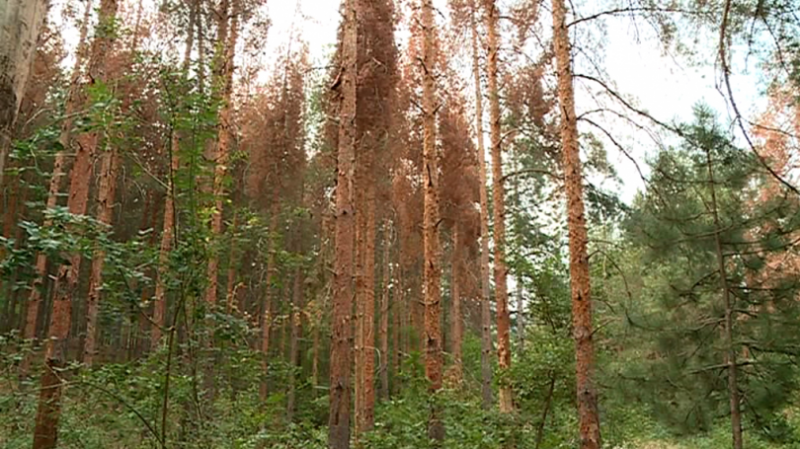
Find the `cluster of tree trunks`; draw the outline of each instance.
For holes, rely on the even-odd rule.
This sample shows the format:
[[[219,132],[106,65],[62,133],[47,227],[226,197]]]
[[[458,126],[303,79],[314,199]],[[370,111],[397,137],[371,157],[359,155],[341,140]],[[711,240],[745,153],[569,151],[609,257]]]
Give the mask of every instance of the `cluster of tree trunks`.
[[[373,429],[376,397],[376,353],[380,398],[390,398],[394,374],[417,336],[432,399],[428,429],[430,439],[443,441],[446,422],[434,399],[444,380],[444,331],[453,355],[453,374],[459,383],[462,377],[463,296],[469,235],[456,220],[443,214],[442,165],[438,149],[441,105],[448,92],[440,93],[441,49],[433,0],[419,0],[417,40],[421,45],[415,62],[420,90],[421,158],[417,173],[402,172],[409,166],[389,168],[395,104],[398,98],[392,1],[345,0],[336,80],[332,87],[337,104],[335,205],[333,209],[333,268],[331,316],[329,446],[334,449],[350,448],[352,426],[356,436]],[[499,61],[501,47],[500,12],[494,0],[470,0],[469,18],[475,97],[480,232],[479,293],[482,398],[486,409],[493,404],[490,237],[493,241],[498,367],[502,372],[511,369],[511,325],[507,281],[503,139]],[[55,155],[45,207],[57,207],[68,160],[71,166],[66,207],[73,215],[87,215],[95,159],[99,160],[95,216],[100,223],[112,226],[122,154],[101,128],[76,132],[72,117],[87,104],[90,84],[107,82],[106,60],[117,40],[113,25],[118,9],[117,0],[100,0],[97,30],[89,43],[88,30],[93,4],[87,1],[59,139],[62,149]],[[581,448],[600,448],[597,394],[593,381],[594,357],[586,223],[565,1],[553,0],[553,26],[564,172],[568,210],[571,287]],[[50,261],[45,254],[38,254],[23,327],[25,338],[36,339],[40,327],[46,327],[45,365],[36,423],[34,449],[56,448],[58,422],[74,300],[80,290],[81,255],[73,254],[55,270],[53,302],[47,327],[39,324]],[[208,229],[213,239],[207,263],[206,307],[217,306],[222,265],[226,188],[235,141],[234,70],[243,4],[238,0],[222,0],[216,13],[218,48],[212,65],[214,92],[221,104],[215,142],[211,142],[213,208]],[[46,1],[0,0],[0,149],[0,184],[9,141],[39,30],[46,14]],[[288,362],[299,367],[307,269],[296,266],[290,273],[288,325],[276,320],[278,304],[273,286],[279,275],[279,239],[269,239],[262,300],[257,304],[263,367],[260,396],[267,399],[271,338],[287,334]],[[177,245],[176,173],[180,170],[181,129],[173,122],[168,144],[169,162],[153,300],[152,321],[148,324],[152,349],[161,346],[165,329],[175,330],[167,318],[171,252]],[[392,178],[398,191],[413,175],[421,179],[421,277],[412,275],[414,224],[407,224],[410,214],[396,209],[397,218],[379,207],[383,178]],[[82,361],[92,367],[97,355],[98,320],[106,255],[99,244],[93,254],[86,299],[86,333]],[[204,57],[201,1],[187,1],[189,24],[181,74],[183,83],[189,82],[192,53]],[[282,124],[275,141],[281,149],[303,140],[292,134],[290,69],[287,61],[280,98]],[[489,177],[483,137],[483,107],[480,24],[484,25],[491,166],[493,236],[490,232]],[[443,328],[442,260],[442,222],[451,220],[450,328]],[[270,164],[272,180],[268,228],[274,233],[281,227],[282,165],[275,157]],[[239,251],[233,242],[228,250],[226,312],[237,312],[237,271],[233,262]],[[499,388],[499,410],[505,414],[514,411],[512,386],[502,383]],[[322,347],[319,325],[313,327],[313,377],[316,384]],[[731,406],[737,415],[739,399],[735,397],[736,353],[730,353]],[[292,420],[297,403],[293,370],[287,395],[287,414]],[[297,235],[291,247],[299,255],[308,250]],[[376,282],[377,247],[381,249],[381,282]],[[161,209],[159,196],[151,195],[148,210]],[[230,234],[236,233],[239,218],[234,211]],[[305,188],[301,183],[297,204],[303,204]],[[395,235],[398,249],[395,264],[392,248]],[[24,361],[23,374],[30,368],[30,360]],[[197,82],[202,84],[203,68],[199,69]],[[520,290],[518,310],[524,306]],[[130,52],[137,52],[138,38]]]

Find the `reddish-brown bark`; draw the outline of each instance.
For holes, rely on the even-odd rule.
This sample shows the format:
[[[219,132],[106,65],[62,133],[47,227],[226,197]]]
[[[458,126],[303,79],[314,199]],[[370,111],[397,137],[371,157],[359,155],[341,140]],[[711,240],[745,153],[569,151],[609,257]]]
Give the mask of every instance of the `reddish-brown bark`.
[[[84,345],[83,363],[88,366],[93,366],[96,349],[97,319],[103,278],[103,269],[105,261],[105,251],[101,248],[97,248],[93,255],[86,309],[86,337]],[[102,156],[99,191],[98,196],[98,221],[110,227],[113,223],[113,209],[116,195],[117,177],[119,158],[116,148],[107,148]]]
[[[59,141],[62,149],[56,153],[48,188],[48,193],[45,209],[52,209],[57,206],[61,185],[70,145],[75,110],[79,108],[85,99],[85,95],[82,80],[83,73],[81,68],[86,55],[87,45],[88,24],[91,16],[93,2],[87,0],[79,34],[78,49],[65,105],[65,119],[62,123]],[[48,264],[47,257],[43,252],[37,255],[35,267],[36,275],[29,295],[23,336],[27,339],[32,339],[36,337],[36,329]],[[48,220],[44,222],[45,227],[51,226],[52,222]],[[25,371],[27,363],[23,363],[23,371]]]
[[[329,438],[328,444],[331,449],[348,449],[350,445],[350,418],[352,330],[351,326],[353,299],[353,239],[355,232],[355,209],[353,199],[353,190],[356,148],[356,117],[358,66],[357,62],[358,24],[361,0],[347,0],[344,9],[344,26],[340,51],[341,65],[339,89],[341,100],[339,119],[335,221],[334,279],[333,298],[330,379]]]
[[[370,430],[374,423],[375,388],[374,383],[375,361],[375,252],[377,227],[376,216],[377,183],[381,180],[383,167],[381,157],[386,151],[390,122],[390,111],[387,105],[391,104],[396,66],[395,57],[393,18],[393,2],[385,0],[362,1],[359,9],[357,63],[359,74],[357,85],[356,141],[357,147],[356,189],[355,193],[357,213],[356,255],[357,291],[356,316],[356,387],[355,430],[357,434]]]
[[[50,324],[45,353],[45,365],[50,371],[66,364],[66,344],[71,322],[72,301],[77,293],[81,259],[80,255],[75,254],[70,257],[70,264],[59,266]],[[67,206],[70,213],[83,216],[86,212],[92,169],[91,159],[96,149],[98,138],[96,132],[80,136],[71,175],[71,182]],[[38,437],[34,443],[33,449],[52,449],[56,444],[60,411],[60,396],[63,383],[59,377],[52,386],[44,385],[50,381],[49,376],[44,376],[42,380],[42,389],[54,389],[53,398],[40,397],[34,434]],[[94,40],[87,70],[91,80],[105,80],[105,60],[115,38],[114,33],[99,33]],[[109,26],[116,14],[118,5],[116,0],[101,0],[98,29]]]
[[[239,27],[239,9],[237,0],[233,0],[230,23],[230,29],[225,46],[226,50],[221,70],[222,94],[223,105],[219,114],[218,142],[216,146],[214,178],[213,186],[214,206],[211,221],[211,232],[218,242],[223,234],[223,208],[225,200],[225,180],[227,173],[231,139],[233,130],[232,123],[233,97],[232,99],[234,65]],[[208,284],[205,297],[207,304],[212,305],[216,304],[218,291],[219,249],[213,248],[210,255],[207,270]]]
[[[597,392],[594,383],[594,356],[592,322],[592,306],[590,292],[589,259],[587,248],[588,238],[583,197],[583,184],[578,138],[571,60],[571,48],[566,21],[566,8],[564,0],[552,0],[554,44],[558,76],[558,95],[561,113],[561,137],[567,202],[570,260],[570,282],[571,288],[573,335],[576,347],[576,368],[577,398],[580,432],[580,449],[599,449],[601,445]]]
[[[46,364],[41,383],[42,386],[39,395],[39,406],[36,417],[37,428],[34,432],[33,441],[33,449],[55,448],[57,443],[57,430],[60,417],[60,404],[62,389],[60,386],[62,381],[59,370],[63,368],[64,364],[53,360]]]
[[[440,280],[441,276],[439,230],[439,208],[438,157],[436,149],[436,117],[437,113],[436,78],[437,47],[433,5],[432,0],[422,0],[421,5],[421,19],[423,35],[423,54],[420,68],[422,79],[422,106],[424,130],[423,145],[423,171],[424,207],[423,230],[424,254],[424,321],[425,371],[431,394],[436,394],[442,385],[443,363],[441,321],[441,299]],[[444,429],[441,419],[439,407],[432,404],[428,427],[429,438],[439,441],[444,440]]]

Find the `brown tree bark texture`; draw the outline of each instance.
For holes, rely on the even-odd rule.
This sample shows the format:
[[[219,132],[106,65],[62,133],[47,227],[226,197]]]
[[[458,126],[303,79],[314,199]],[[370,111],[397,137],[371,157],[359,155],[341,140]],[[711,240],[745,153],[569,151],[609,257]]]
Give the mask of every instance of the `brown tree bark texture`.
[[[570,260],[570,278],[572,305],[573,336],[576,347],[576,379],[581,449],[600,449],[601,442],[597,395],[594,383],[594,356],[592,324],[592,306],[590,292],[589,264],[587,246],[588,239],[583,198],[582,173],[579,149],[571,60],[571,48],[566,21],[566,9],[564,0],[552,0],[553,13],[554,43],[558,77],[558,95],[561,112],[561,122],[560,126],[567,202]]]
[[[82,80],[82,67],[87,47],[88,25],[92,10],[93,1],[87,1],[79,33],[78,49],[65,105],[65,119],[61,125],[59,140],[62,149],[55,154],[53,169],[49,182],[46,209],[56,208],[61,187],[61,182],[64,172],[73,124],[73,117],[75,110],[81,106],[84,100]],[[47,256],[41,253],[37,255],[35,267],[36,275],[29,295],[23,336],[27,339],[35,339],[37,332],[37,320],[41,306],[43,289],[47,272]],[[43,226],[48,227],[52,225],[52,221],[46,220]]]
[[[86,339],[84,345],[83,363],[89,367],[93,365],[96,352],[97,319],[103,278],[103,269],[105,261],[105,251],[98,247],[94,253],[92,261],[86,310]],[[102,156],[99,191],[98,196],[98,221],[111,227],[113,219],[113,209],[116,195],[117,177],[119,162],[119,156],[116,148],[107,148]]]
[[[421,4],[421,19],[423,31],[423,55],[421,63],[423,124],[424,128],[423,143],[423,168],[424,209],[423,216],[424,275],[424,325],[425,371],[429,384],[430,395],[435,395],[442,386],[442,369],[443,363],[441,317],[441,297],[440,280],[441,276],[439,230],[439,208],[438,157],[436,149],[436,112],[437,108],[435,71],[436,67],[436,37],[433,0],[423,0]],[[429,438],[439,441],[444,440],[444,429],[441,416],[441,410],[435,404],[435,399],[431,405],[431,411],[428,426]]]
[[[70,265],[61,265],[58,270],[49,333],[45,351],[45,364],[49,372],[66,364],[66,344],[71,322],[71,312],[73,299],[77,293],[81,259],[80,255],[71,255]],[[70,213],[76,215],[85,215],[87,206],[92,169],[92,158],[96,149],[98,138],[96,132],[79,136],[77,152],[71,174],[71,182],[67,206]],[[45,384],[51,380],[48,375],[42,377],[42,389],[51,388],[55,390],[52,400],[40,396],[34,434],[34,449],[52,449],[56,444],[60,411],[60,397],[64,382],[58,377],[52,387]],[[112,33],[99,33],[92,43],[92,52],[89,60],[88,73],[92,80],[105,80],[105,59],[113,44],[115,37]],[[112,22],[117,12],[118,5],[116,0],[101,0],[98,29],[106,27]]]
[[[339,87],[341,100],[338,142],[335,216],[334,285],[333,298],[330,379],[329,438],[328,446],[332,449],[348,449],[350,445],[350,409],[352,357],[352,330],[351,326],[353,299],[353,239],[355,232],[355,212],[353,194],[356,142],[355,118],[357,101],[356,88],[358,71],[357,58],[357,22],[359,18],[359,0],[347,0],[344,11],[344,26],[341,50],[341,83]]]
[[[240,10],[238,0],[233,0],[230,15],[230,30],[225,47],[226,51],[221,70],[222,80],[222,97],[223,105],[219,114],[218,142],[215,157],[215,164],[213,188],[214,206],[211,221],[211,231],[218,243],[223,233],[223,211],[225,199],[225,180],[227,173],[231,139],[233,130],[232,119],[233,101],[232,97],[233,87],[233,76],[235,65],[236,45],[238,38]],[[219,250],[216,248],[211,251],[208,264],[207,275],[209,282],[206,292],[206,302],[210,305],[215,305],[217,301],[219,278]]]

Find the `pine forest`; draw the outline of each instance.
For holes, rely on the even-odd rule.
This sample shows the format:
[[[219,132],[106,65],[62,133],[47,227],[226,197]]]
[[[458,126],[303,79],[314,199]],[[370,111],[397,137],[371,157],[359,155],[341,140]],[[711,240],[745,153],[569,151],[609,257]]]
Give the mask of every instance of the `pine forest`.
[[[800,449],[800,0],[0,0],[0,449]]]

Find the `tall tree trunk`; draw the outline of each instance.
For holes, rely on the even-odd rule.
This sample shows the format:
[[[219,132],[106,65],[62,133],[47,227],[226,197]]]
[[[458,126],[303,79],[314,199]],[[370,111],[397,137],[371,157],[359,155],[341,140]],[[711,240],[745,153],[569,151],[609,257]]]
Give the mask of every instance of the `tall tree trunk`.
[[[150,335],[150,347],[151,351],[157,350],[160,344],[162,336],[162,330],[166,324],[165,320],[167,304],[166,298],[167,288],[167,278],[169,274],[169,259],[171,250],[175,244],[177,223],[175,198],[176,194],[175,177],[180,167],[180,160],[179,156],[180,148],[179,134],[175,127],[175,120],[173,116],[173,122],[169,149],[170,163],[167,181],[167,190],[164,203],[164,215],[159,252],[159,262],[154,297],[152,325]],[[191,53],[194,42],[194,33],[188,32],[183,58],[182,75],[184,82],[188,79],[188,73],[191,61]],[[190,9],[189,22],[190,31],[198,18],[197,3]]]
[[[81,258],[78,254],[70,256],[70,264],[60,266],[58,270],[50,327],[45,353],[45,366],[48,373],[42,377],[42,390],[53,389],[52,393],[41,393],[34,433],[33,449],[54,449],[56,444],[60,411],[60,398],[63,385],[63,373],[59,372],[65,365],[67,352],[66,344],[71,322],[71,312],[73,299],[77,293]],[[98,137],[95,133],[81,136],[71,175],[71,182],[68,203],[68,209],[71,214],[83,216],[86,212],[92,168],[91,159],[95,151]],[[101,82],[105,80],[105,59],[115,40],[111,25],[117,12],[117,0],[102,0],[99,12],[98,32],[93,42],[88,71],[90,78]]]
[[[391,330],[392,334],[392,338],[391,373],[392,371],[391,383],[392,381],[390,394],[397,394],[400,390],[400,376],[403,345],[402,343],[403,327],[403,318],[405,315],[403,301],[404,301],[402,277],[402,259],[398,257],[396,286],[393,290],[391,311],[392,317],[392,325]],[[399,231],[398,233],[398,242],[399,240]]]
[[[84,364],[91,367],[94,362],[96,343],[98,307],[103,279],[102,275],[105,259],[105,251],[97,246],[93,255],[86,311],[86,335],[83,359]],[[113,220],[113,210],[116,194],[117,176],[119,157],[115,147],[105,149],[102,159],[98,197],[98,220],[102,223],[111,227]]]
[[[358,24],[362,0],[347,0],[345,4],[344,28],[341,49],[341,82],[339,87],[341,99],[338,144],[335,225],[334,295],[333,299],[330,380],[329,436],[328,446],[332,449],[348,449],[350,445],[350,398],[351,394],[350,375],[351,371],[352,331],[351,324],[353,300],[353,237],[355,233],[355,210],[353,198],[356,140],[355,122],[356,118],[358,66],[357,62]]]
[[[516,297],[517,303],[516,307],[517,317],[517,337],[520,351],[524,350],[525,338],[525,321],[524,298],[524,290],[523,275],[520,269],[515,273],[516,289]],[[521,210],[523,206],[522,202],[522,198],[520,190],[520,184],[519,177],[516,177],[514,187],[517,207]],[[518,169],[521,165],[523,164],[519,164]]]
[[[84,98],[82,80],[83,73],[81,69],[86,52],[87,46],[88,25],[91,16],[93,1],[87,1],[81,26],[75,63],[72,73],[65,106],[65,119],[61,125],[59,140],[62,149],[56,153],[52,173],[50,178],[46,203],[46,209],[54,209],[57,205],[65,166],[70,145],[70,140],[73,124],[73,116],[76,109],[80,108]],[[25,325],[23,335],[25,339],[34,339],[36,335],[36,329],[39,312],[41,305],[44,286],[46,280],[48,263],[46,253],[37,254],[35,268],[36,274],[28,300]],[[43,227],[52,226],[52,221],[46,220]],[[23,366],[23,373],[28,370],[24,361]]]
[[[363,333],[363,381],[364,393],[362,431],[370,431],[374,425],[375,387],[374,377],[375,369],[375,255],[376,230],[377,226],[376,220],[375,187],[374,174],[370,175],[366,189],[366,208],[365,212],[367,216],[365,233],[366,241],[364,247],[364,305],[363,314],[364,320],[362,329]],[[367,170],[372,174],[374,170],[372,163],[366,163]]]
[[[278,241],[277,237],[279,222],[280,204],[277,187],[273,187],[273,193],[270,217],[270,223],[269,228],[270,236],[269,251],[267,257],[266,268],[265,293],[262,308],[261,350],[262,354],[262,381],[260,387],[260,398],[265,401],[269,393],[267,379],[269,368],[269,362],[270,340],[274,318],[273,309],[275,307],[272,289],[272,285],[277,271],[275,256],[278,250],[277,245]],[[274,172],[277,173],[277,165]]]
[[[507,268],[505,258],[505,205],[502,162],[501,121],[498,79],[499,34],[498,27],[499,13],[494,0],[485,0],[485,8],[487,32],[487,73],[489,97],[493,195],[494,231],[494,269],[497,322],[498,356],[498,366],[501,371],[509,370],[511,361],[510,340],[510,322],[507,286]],[[513,400],[511,386],[503,382],[499,389],[499,408],[502,414],[513,411]]]
[[[380,379],[381,383],[380,396],[383,400],[388,400],[390,392],[389,377],[390,360],[389,347],[389,331],[390,309],[389,303],[390,293],[391,271],[390,249],[391,241],[391,223],[389,219],[385,219],[383,227],[384,231],[383,256],[383,267],[381,289],[380,312],[379,338],[380,350]]]
[[[215,159],[215,167],[213,189],[215,204],[211,221],[211,230],[215,243],[208,261],[207,275],[209,283],[206,292],[206,301],[208,305],[216,305],[217,299],[219,260],[219,243],[223,230],[223,208],[225,200],[225,180],[230,149],[230,142],[233,129],[232,124],[232,99],[234,66],[236,45],[238,36],[238,17],[240,12],[238,6],[238,0],[233,0],[232,5],[230,31],[225,44],[226,51],[221,71],[223,87],[222,92],[222,99],[223,105],[220,111],[217,148]]]
[[[480,179],[481,239],[480,270],[481,290],[480,306],[481,314],[481,369],[482,403],[484,409],[489,409],[493,402],[491,357],[492,349],[490,293],[489,238],[488,178],[483,133],[483,99],[481,85],[477,22],[475,18],[477,14],[477,0],[473,0],[473,9],[470,16],[471,26],[471,37],[473,64],[473,73],[475,85],[476,117],[476,134],[478,145],[478,156]]]
[[[314,397],[317,398],[317,388],[319,385],[320,374],[319,376],[319,364],[321,349],[321,341],[320,323],[316,322],[313,324],[312,337],[312,355],[311,378],[311,385],[314,392]]]
[[[743,442],[741,416],[741,407],[737,379],[738,374],[737,357],[733,336],[734,319],[733,318],[734,308],[729,289],[723,249],[720,235],[722,228],[719,217],[714,175],[713,170],[711,152],[707,151],[707,166],[711,196],[711,204],[715,227],[715,246],[720,278],[720,287],[724,301],[724,339],[726,347],[726,360],[728,375],[728,383],[733,449],[743,449]]]
[[[376,232],[375,191],[373,170],[374,148],[362,143],[357,162],[356,175],[356,204],[359,211],[357,217],[356,251],[357,295],[356,311],[355,360],[356,383],[355,398],[355,430],[356,436],[371,429],[374,424],[374,362],[375,275],[375,246]]]
[[[451,255],[451,294],[452,298],[451,323],[451,349],[453,360],[453,369],[454,379],[458,384],[461,381],[463,372],[462,361],[462,349],[463,327],[461,297],[460,289],[462,280],[461,239],[459,229],[459,225],[456,221],[453,226],[453,247]]]
[[[151,324],[149,320],[142,318],[144,313],[137,304],[131,304],[128,309],[128,314],[123,319],[122,323],[123,329],[121,341],[124,354],[128,360],[133,360],[143,354],[148,348],[144,337],[150,328]],[[158,195],[152,192],[148,192],[145,197],[145,202],[139,229],[142,231],[150,230],[150,236],[148,240],[148,245],[154,246],[158,237],[158,233],[154,232],[159,214],[155,211],[159,208]],[[151,291],[145,286],[141,289],[140,296],[140,304],[146,304],[151,298]],[[158,283],[159,267],[153,272]],[[137,328],[134,332],[133,323],[138,322]],[[128,329],[128,334],[124,333],[126,326]],[[125,338],[126,334],[129,338]]]
[[[236,248],[236,233],[238,225],[238,210],[235,210],[230,230],[231,239],[229,244],[230,246],[229,250],[227,274],[226,291],[226,313],[230,315],[233,311],[236,304],[237,289],[236,280],[237,274],[236,270],[237,266],[236,259],[237,255]]]
[[[36,50],[36,44],[39,33],[47,14],[48,0],[0,0],[0,186],[3,186],[3,176],[5,169],[5,162],[11,142],[11,134],[22,99]]]
[[[421,0],[421,19],[423,30],[423,52],[421,72],[423,85],[422,102],[424,126],[423,149],[423,177],[424,199],[423,235],[424,247],[424,286],[425,370],[431,396],[436,395],[442,385],[442,369],[443,361],[441,319],[440,260],[439,223],[439,208],[438,157],[436,149],[436,112],[437,108],[435,71],[437,55],[433,0]],[[436,404],[436,399],[432,398],[428,429],[429,437],[434,440],[440,442],[444,439],[444,429],[440,414],[441,410]]]
[[[355,176],[356,175],[354,196],[357,213],[356,217],[355,256],[355,283],[356,293],[355,316],[354,353],[354,430],[357,447],[359,435],[365,431],[365,372],[365,326],[366,318],[365,313],[366,291],[365,280],[366,276],[365,269],[366,224],[365,183],[367,172],[364,155],[360,153],[361,148],[357,148]],[[364,77],[359,73],[359,85]],[[359,116],[357,111],[356,119],[358,122]],[[364,21],[363,16],[360,20]]]
[[[163,330],[166,324],[165,320],[167,304],[166,296],[167,288],[167,279],[170,270],[169,263],[170,253],[173,247],[176,236],[175,186],[174,178],[179,167],[178,142],[175,129],[172,129],[173,137],[170,144],[170,163],[167,190],[164,207],[164,215],[159,252],[159,264],[154,295],[152,325],[150,333],[150,351],[158,350],[161,342]]]
[[[83,363],[90,368],[93,364],[96,353],[97,319],[102,283],[102,275],[105,259],[105,251],[99,247],[95,249],[92,263],[86,309],[86,335],[84,345]],[[99,191],[98,196],[98,221],[111,227],[113,223],[113,208],[115,200],[117,184],[117,175],[120,161],[117,149],[113,144],[105,150],[102,156]],[[133,41],[130,48],[132,54],[137,54],[140,35],[139,31],[143,10],[143,1],[139,0],[137,10]],[[125,108],[129,107],[130,100],[126,99]],[[149,202],[149,195],[145,205],[146,209]]]
[[[21,187],[19,176],[14,176],[6,178],[8,189],[6,208],[3,213],[3,236],[7,239],[13,239],[16,233],[15,229],[17,221],[17,206],[21,204],[19,200]],[[14,328],[16,303],[16,299],[13,293],[13,287],[14,283],[11,279],[5,280],[0,278],[0,294],[6,299],[2,316],[0,319],[0,333],[4,334]],[[0,259],[5,259],[5,249],[0,247]],[[0,190],[3,186],[0,183]]]
[[[553,10],[554,43],[558,77],[558,94],[561,112],[561,137],[567,201],[570,257],[570,279],[572,302],[573,335],[576,347],[576,368],[577,396],[580,430],[581,449],[597,449],[601,447],[600,427],[597,395],[594,383],[594,357],[590,287],[589,263],[587,247],[588,239],[584,204],[583,199],[582,172],[579,149],[571,61],[571,49],[566,21],[566,9],[564,0],[552,0]]]
[[[295,271],[292,300],[290,315],[290,333],[289,364],[290,368],[289,375],[289,386],[287,394],[287,422],[293,422],[296,405],[296,372],[299,368],[299,344],[301,336],[302,324],[301,319],[303,307],[303,272],[302,268],[298,266]]]

